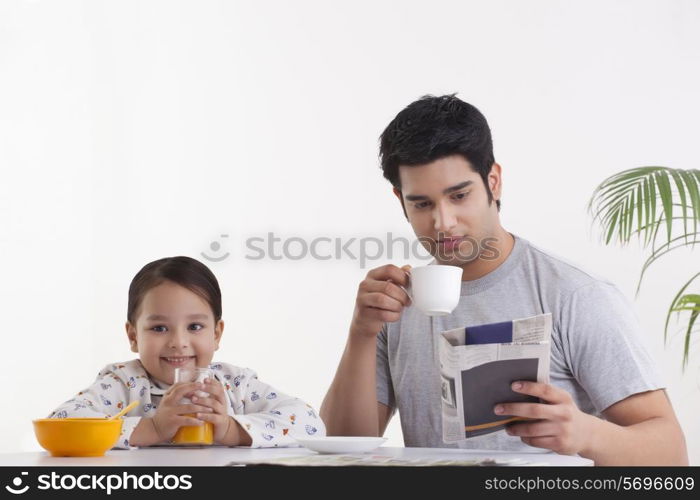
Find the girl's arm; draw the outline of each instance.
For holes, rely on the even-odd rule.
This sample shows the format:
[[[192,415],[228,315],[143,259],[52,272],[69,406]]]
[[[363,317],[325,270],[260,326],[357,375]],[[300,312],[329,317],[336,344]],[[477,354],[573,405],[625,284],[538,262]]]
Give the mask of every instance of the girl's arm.
[[[119,377],[110,370],[106,369],[101,371],[93,384],[62,404],[51,413],[47,418],[108,418],[117,413],[129,403],[129,393],[126,387]],[[113,448],[130,448],[129,438],[140,421],[142,417],[124,417],[120,437]]]
[[[233,418],[251,438],[251,447],[299,446],[292,436],[325,436],[325,426],[315,410],[303,401],[280,392],[268,385],[258,380],[254,372],[248,371],[248,376],[242,383],[244,397]]]
[[[151,446],[162,441],[154,425],[153,418],[144,418],[138,417],[140,420],[131,433],[129,440],[129,445],[135,447]]]

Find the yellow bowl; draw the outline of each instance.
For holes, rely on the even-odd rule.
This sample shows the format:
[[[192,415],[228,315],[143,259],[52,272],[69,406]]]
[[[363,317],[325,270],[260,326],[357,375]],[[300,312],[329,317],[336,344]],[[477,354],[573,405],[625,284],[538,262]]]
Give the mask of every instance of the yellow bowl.
[[[38,419],[33,421],[34,431],[40,445],[55,457],[94,457],[103,456],[106,451],[112,448],[119,438],[122,425],[122,419],[113,420],[90,418],[56,418],[54,419]]]

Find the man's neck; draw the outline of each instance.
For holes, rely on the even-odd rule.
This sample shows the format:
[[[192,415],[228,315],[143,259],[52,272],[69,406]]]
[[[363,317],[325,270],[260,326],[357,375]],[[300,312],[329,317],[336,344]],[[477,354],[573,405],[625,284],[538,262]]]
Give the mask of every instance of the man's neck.
[[[497,257],[486,259],[482,256],[461,266],[463,270],[462,281],[472,281],[483,277],[495,270],[506,260],[512,251],[515,243],[514,237],[499,225],[499,229],[493,237],[496,241],[490,241],[488,253],[489,257],[495,253]]]

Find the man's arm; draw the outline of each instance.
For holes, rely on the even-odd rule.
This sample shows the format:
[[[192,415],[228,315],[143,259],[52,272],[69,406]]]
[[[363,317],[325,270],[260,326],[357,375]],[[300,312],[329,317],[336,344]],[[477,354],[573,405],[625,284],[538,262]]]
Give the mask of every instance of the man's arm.
[[[404,290],[396,285],[407,285],[408,280],[405,271],[393,265],[388,265],[370,271],[359,287],[354,314],[346,346],[334,379],[322,404],[320,414],[325,424],[328,435],[365,436],[380,436],[384,432],[391,415],[391,410],[387,406],[377,402],[376,375],[377,335],[385,323],[399,320],[402,309],[411,301]]]
[[[377,403],[378,416],[378,420],[379,436],[383,436],[390,421],[393,414],[392,408],[388,406],[381,403]]]
[[[321,419],[325,422],[328,435],[363,436],[379,436],[379,414],[376,393],[376,337],[355,338],[350,334],[345,349],[332,384],[322,404],[320,411]]]
[[[578,409],[568,392],[552,385],[532,382],[520,382],[521,387],[513,386],[513,391],[538,397],[548,403],[509,403],[496,405],[496,414],[512,415],[532,418],[532,422],[519,423],[508,426],[507,431],[510,435],[519,436],[524,443],[536,447],[546,448],[561,454],[576,454],[593,459],[596,465],[688,465],[688,459],[684,436],[669,401],[663,390],[650,391],[633,395],[612,405],[603,412],[606,420],[587,414]]]
[[[607,420],[596,419],[593,430],[590,450],[583,450],[581,454],[593,459],[597,465],[689,465],[685,438],[668,398],[664,390],[656,390],[630,396],[604,410],[603,414]]]
[[[605,418],[600,418],[581,412],[567,391],[550,385],[524,382],[521,389],[513,388],[516,392],[535,396],[550,404],[535,404],[518,409],[538,421],[513,425],[509,430],[528,444],[566,454],[576,453],[593,459],[597,465],[687,464],[687,455],[683,435],[670,404],[663,391],[658,390],[661,380],[653,361],[640,339],[641,327],[630,303],[614,285],[600,281],[591,281],[570,293],[558,313],[560,339],[569,370]]]

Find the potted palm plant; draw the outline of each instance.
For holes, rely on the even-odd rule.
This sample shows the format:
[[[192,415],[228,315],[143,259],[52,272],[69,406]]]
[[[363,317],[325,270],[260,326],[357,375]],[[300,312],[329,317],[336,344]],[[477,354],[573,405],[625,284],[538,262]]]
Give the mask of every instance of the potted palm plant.
[[[625,247],[635,236],[650,253],[641,270],[636,291],[638,295],[646,271],[655,261],[679,248],[694,247],[700,240],[700,170],[694,169],[686,170],[655,166],[647,166],[622,171],[604,180],[594,191],[587,207],[595,223],[601,226],[604,243],[618,242]],[[681,288],[671,302],[666,317],[663,340],[668,341],[669,324],[673,313],[677,313],[678,319],[683,316],[688,323],[683,325],[684,335],[683,370],[687,367],[692,335],[698,329],[696,322],[700,313],[700,293],[690,293],[690,290],[700,288],[700,272],[695,272]]]

